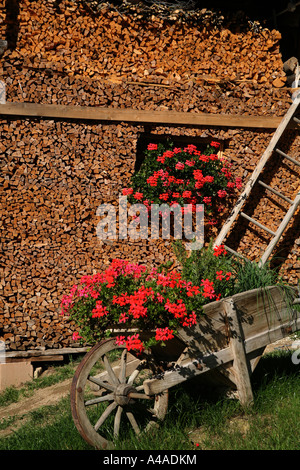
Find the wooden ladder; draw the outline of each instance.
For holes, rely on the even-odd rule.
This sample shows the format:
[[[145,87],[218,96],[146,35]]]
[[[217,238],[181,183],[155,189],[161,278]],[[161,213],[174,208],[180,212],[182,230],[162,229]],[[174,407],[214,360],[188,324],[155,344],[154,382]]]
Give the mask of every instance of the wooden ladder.
[[[273,152],[277,152],[280,156],[300,166],[300,162],[291,157],[280,150],[276,147],[279,140],[280,139],[292,120],[300,125],[300,120],[294,116],[300,102],[300,94],[298,90],[298,94],[293,97],[293,102],[286,114],[283,118],[275,132],[269,144],[252,174],[243,191],[239,197],[236,204],[217,237],[214,243],[214,247],[223,244],[234,222],[239,215],[271,234],[273,238],[271,240],[259,262],[261,264],[265,264],[279,241],[285,229],[292,218],[300,202],[300,190],[293,201],[287,197],[263,182],[259,177]],[[290,204],[290,206],[284,218],[275,232],[266,227],[256,220],[246,214],[242,210],[243,206],[246,200],[249,196],[256,182],[271,192],[275,194]],[[242,254],[238,253],[229,247],[224,245],[228,251],[240,257],[244,257]]]

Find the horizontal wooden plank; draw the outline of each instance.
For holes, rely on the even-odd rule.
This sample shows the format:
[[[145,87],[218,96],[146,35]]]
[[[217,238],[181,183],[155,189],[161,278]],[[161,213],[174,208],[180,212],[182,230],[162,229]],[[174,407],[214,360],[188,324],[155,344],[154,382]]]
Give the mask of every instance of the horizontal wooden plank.
[[[297,331],[299,331],[300,327],[300,317],[290,321],[260,333],[245,340],[245,348],[247,354],[260,348],[264,347],[288,336]]]
[[[58,105],[33,103],[19,102],[6,102],[6,104],[0,104],[0,114],[3,116],[14,116],[35,117],[84,120],[143,123],[183,125],[196,127],[199,126],[217,127],[268,128],[273,129],[277,128],[280,123],[282,118],[273,116],[255,116],[201,113],[192,113],[168,111],[161,111],[141,110],[98,107]]]
[[[36,356],[24,358],[24,357],[19,358],[15,357],[10,357],[6,359],[7,364],[8,363],[21,362],[50,362],[63,361],[64,359],[64,355],[51,355],[47,356]]]
[[[43,351],[39,350],[35,350],[13,351],[8,351],[4,353],[5,359],[12,358],[18,358],[19,361],[21,357],[22,358],[28,358],[32,360],[36,357],[42,357],[48,358],[46,357],[51,356],[69,354],[78,354],[85,353],[90,349],[87,347],[79,347],[81,348],[74,347],[70,347],[66,348],[48,349]]]

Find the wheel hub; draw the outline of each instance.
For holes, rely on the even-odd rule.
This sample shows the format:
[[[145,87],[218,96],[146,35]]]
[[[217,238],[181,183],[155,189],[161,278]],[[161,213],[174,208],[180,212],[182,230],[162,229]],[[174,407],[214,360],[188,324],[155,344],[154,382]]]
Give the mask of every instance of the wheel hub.
[[[114,393],[116,403],[121,406],[122,406],[135,402],[128,395],[132,392],[136,392],[135,388],[129,385],[125,384],[121,384],[119,385],[118,385]]]

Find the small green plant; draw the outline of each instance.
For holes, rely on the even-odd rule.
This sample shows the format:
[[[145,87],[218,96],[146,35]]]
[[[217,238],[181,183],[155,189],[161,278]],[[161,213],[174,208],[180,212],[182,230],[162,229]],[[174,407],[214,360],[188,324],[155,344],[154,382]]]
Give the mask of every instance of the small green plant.
[[[235,259],[233,263],[233,268],[236,274],[235,293],[242,292],[247,290],[270,286],[277,284],[280,280],[278,274],[275,269],[271,269],[269,265],[261,265],[258,263],[251,261],[247,259]]]
[[[275,269],[271,269],[267,264],[263,265],[244,258],[240,258],[230,254],[222,246],[213,248],[213,242],[211,241],[208,246],[204,247],[200,250],[191,250],[189,256],[181,240],[173,242],[174,252],[181,266],[183,278],[197,285],[203,278],[207,278],[214,283],[215,291],[221,294],[222,298],[252,289],[263,288],[278,284],[285,285],[279,277]]]
[[[196,285],[200,285],[203,279],[208,279],[213,285],[213,289],[218,295],[212,300],[217,300],[231,295],[235,293],[235,286],[236,282],[234,268],[233,258],[227,254],[226,250],[221,246],[214,249],[212,241],[210,243],[207,247],[204,247],[200,250],[191,250],[189,256],[187,251],[181,240],[176,240],[173,244],[174,253],[182,268],[182,277],[188,281]]]

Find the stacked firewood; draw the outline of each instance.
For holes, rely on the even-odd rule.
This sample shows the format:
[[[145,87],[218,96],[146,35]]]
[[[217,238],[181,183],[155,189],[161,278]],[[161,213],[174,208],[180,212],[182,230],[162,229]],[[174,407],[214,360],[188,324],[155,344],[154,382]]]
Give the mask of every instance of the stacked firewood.
[[[282,115],[287,107],[290,95],[285,86],[285,78],[280,51],[280,33],[276,31],[248,29],[242,32],[236,32],[214,24],[200,24],[176,22],[156,16],[145,19],[132,13],[138,6],[130,5],[131,16],[108,5],[97,14],[91,14],[89,10],[71,1],[52,2],[23,0],[19,3],[19,13],[15,25],[17,41],[16,47],[10,48],[3,54],[1,73],[7,84],[9,100],[61,104],[82,104],[96,106],[129,107],[141,109],[157,109],[172,106],[173,110],[200,112],[240,113],[261,115],[274,113],[274,108],[279,100],[278,111]],[[3,6],[2,15],[3,21],[2,30],[5,37],[5,24],[14,30]]]
[[[74,325],[60,317],[60,299],[84,275],[103,269],[113,258],[125,258],[152,266],[172,259],[172,240],[112,240],[108,243],[98,239],[96,233],[98,221],[97,208],[105,203],[117,206],[121,188],[129,186],[144,132],[162,136],[171,134],[174,140],[184,137],[199,141],[213,139],[223,142],[223,155],[232,163],[232,171],[246,182],[271,138],[273,130],[248,129],[167,127],[125,123],[70,121],[2,116],[0,123],[1,207],[1,222],[0,339],[5,340],[8,349],[16,350],[65,347],[71,345]],[[134,5],[120,11],[108,3],[96,12],[82,2],[62,1],[58,2],[21,0],[14,3],[18,11],[6,8],[3,0],[0,12],[2,40],[8,39],[8,47],[0,59],[1,80],[5,82],[7,101],[53,104],[94,106],[148,110],[172,110],[188,112],[283,116],[291,102],[291,94],[286,85],[280,52],[280,34],[276,31],[247,29],[243,32],[232,31],[217,23],[215,15],[205,15],[206,21],[178,20],[153,14],[146,18],[138,12],[134,15]],[[297,282],[299,240],[292,225],[284,249],[286,260],[282,270],[292,284]],[[288,165],[277,167],[274,161],[273,184],[292,198],[297,190],[298,169]],[[283,208],[279,204],[268,212],[263,199],[259,211],[274,224],[280,220]],[[256,258],[266,242],[261,237],[257,243],[253,231],[245,237],[251,240],[249,256]],[[294,155],[297,151],[296,133],[292,130],[285,144]],[[215,235],[218,227],[207,227],[207,238]]]

